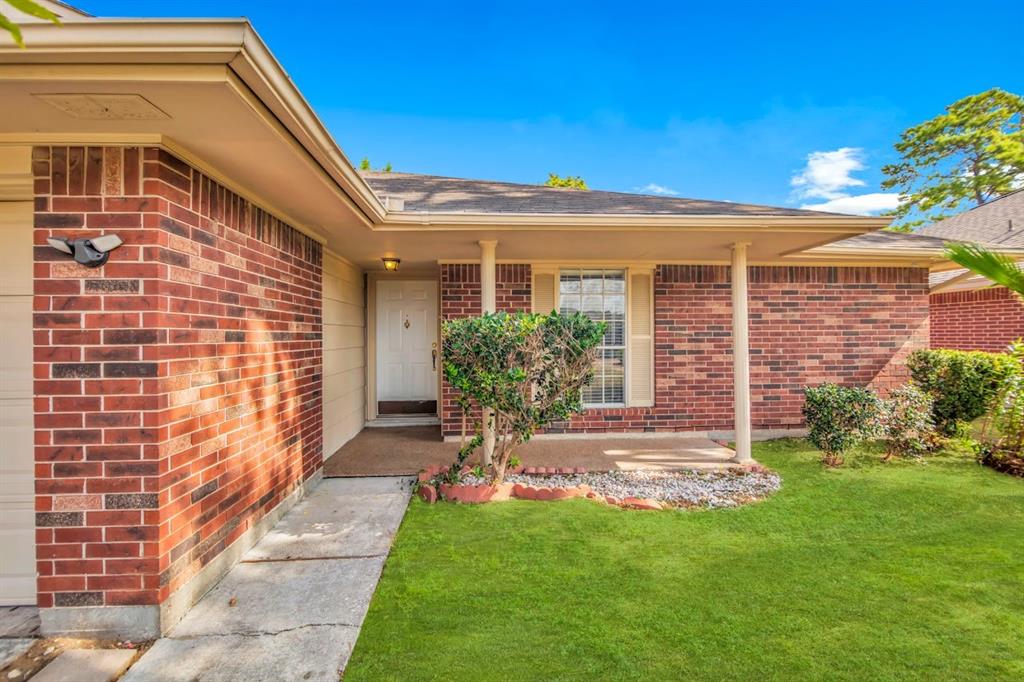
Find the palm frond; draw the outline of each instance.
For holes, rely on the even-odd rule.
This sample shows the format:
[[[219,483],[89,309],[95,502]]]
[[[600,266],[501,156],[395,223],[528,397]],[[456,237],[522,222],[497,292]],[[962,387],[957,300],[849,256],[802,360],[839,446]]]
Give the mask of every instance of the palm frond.
[[[26,14],[32,16],[49,21],[55,24],[60,24],[59,16],[32,0],[6,0],[8,4]]]
[[[986,278],[995,283],[1006,287],[1024,298],[1024,271],[1019,264],[1007,255],[995,252],[980,245],[968,243],[948,243],[946,247],[946,256],[954,262]]]
[[[18,46],[22,48],[25,47],[19,26],[7,18],[4,14],[0,13],[0,29],[9,33],[11,37]]]

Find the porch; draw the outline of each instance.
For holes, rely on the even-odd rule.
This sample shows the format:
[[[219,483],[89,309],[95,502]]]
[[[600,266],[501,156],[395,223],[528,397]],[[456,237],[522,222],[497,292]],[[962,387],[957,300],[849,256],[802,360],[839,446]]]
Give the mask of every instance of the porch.
[[[737,466],[734,451],[706,438],[680,437],[631,437],[626,434],[613,437],[537,437],[515,451],[525,466],[546,467],[583,467],[589,471],[694,469],[719,470]],[[459,447],[458,443],[442,441],[439,426],[365,428],[324,462],[324,476],[330,477],[412,475],[431,466],[445,465],[454,461]]]

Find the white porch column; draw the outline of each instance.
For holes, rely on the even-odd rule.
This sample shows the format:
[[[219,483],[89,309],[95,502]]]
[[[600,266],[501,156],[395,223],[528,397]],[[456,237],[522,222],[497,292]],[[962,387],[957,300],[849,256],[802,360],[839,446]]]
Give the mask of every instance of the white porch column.
[[[734,379],[734,417],[736,452],[735,460],[740,463],[751,461],[751,418],[748,307],[747,242],[735,242],[732,248],[731,275]]]
[[[497,241],[478,241],[481,251],[480,277],[481,287],[481,313],[496,313],[496,251]],[[491,425],[493,410],[485,409],[483,416],[483,428],[484,444],[483,461],[484,465],[489,465],[492,461],[495,444],[495,435]]]

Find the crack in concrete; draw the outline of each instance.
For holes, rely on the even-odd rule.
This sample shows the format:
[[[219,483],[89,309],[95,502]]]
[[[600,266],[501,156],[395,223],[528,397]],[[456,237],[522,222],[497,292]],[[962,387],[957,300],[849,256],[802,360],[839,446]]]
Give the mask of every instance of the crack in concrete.
[[[248,559],[241,559],[238,563],[264,563],[309,561],[357,559],[363,559],[386,558],[389,553],[379,553],[377,554],[353,555],[343,555],[316,557],[298,557],[276,558]]]
[[[310,628],[329,627],[344,627],[359,630],[361,626],[354,624],[337,622],[339,623],[313,623],[300,625],[275,631],[248,631],[217,633],[200,634],[184,636],[176,636],[172,634],[168,635],[165,639],[180,641],[192,641],[206,638],[223,637],[252,637],[275,636],[281,634]]]

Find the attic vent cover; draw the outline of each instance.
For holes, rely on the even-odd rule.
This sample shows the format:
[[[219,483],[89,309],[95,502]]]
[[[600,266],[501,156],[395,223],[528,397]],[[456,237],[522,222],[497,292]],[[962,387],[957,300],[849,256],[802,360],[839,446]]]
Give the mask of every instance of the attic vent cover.
[[[97,120],[156,120],[171,118],[145,98],[137,94],[37,94],[35,96],[76,119]]]

